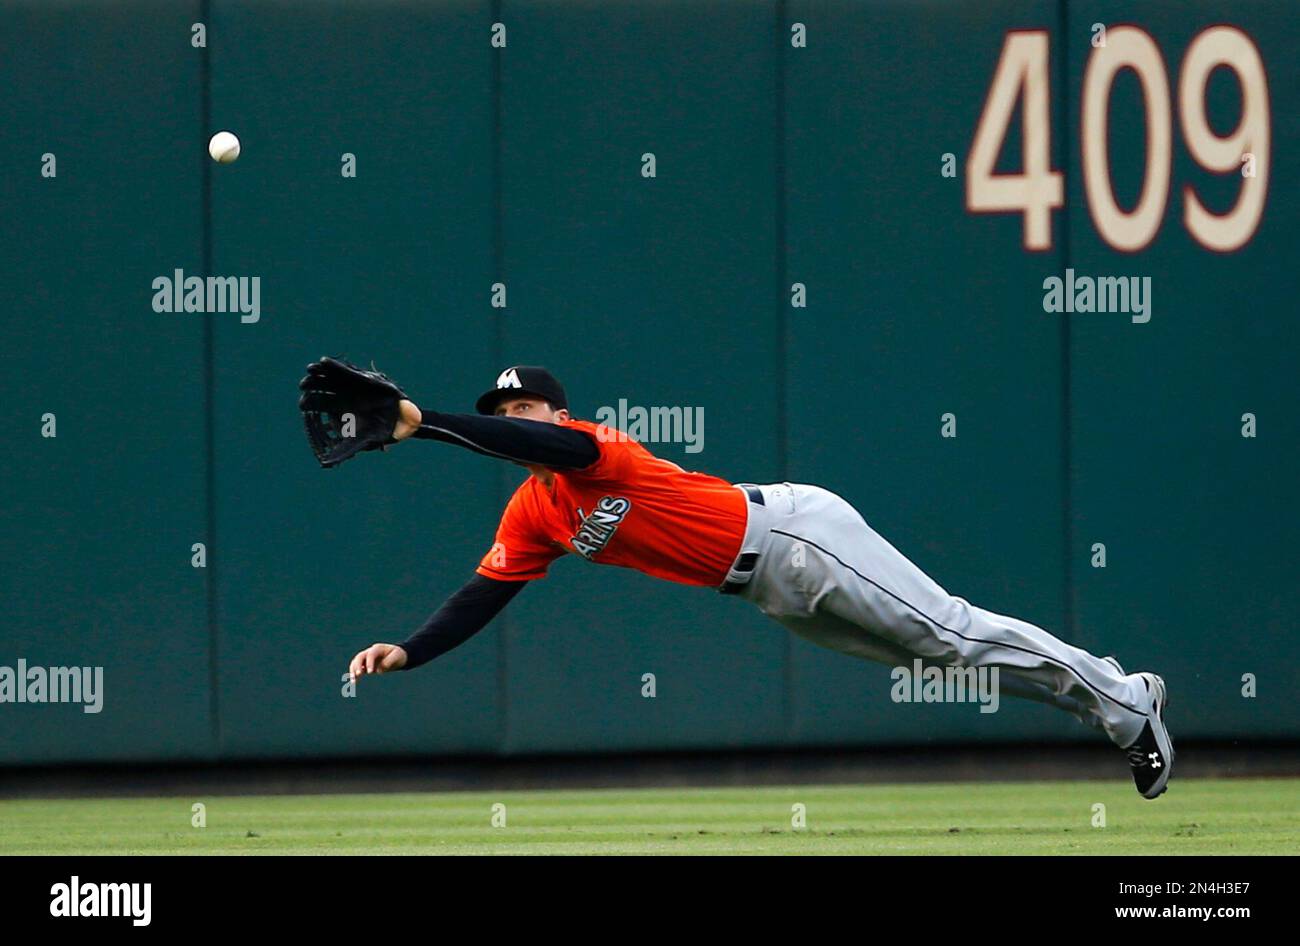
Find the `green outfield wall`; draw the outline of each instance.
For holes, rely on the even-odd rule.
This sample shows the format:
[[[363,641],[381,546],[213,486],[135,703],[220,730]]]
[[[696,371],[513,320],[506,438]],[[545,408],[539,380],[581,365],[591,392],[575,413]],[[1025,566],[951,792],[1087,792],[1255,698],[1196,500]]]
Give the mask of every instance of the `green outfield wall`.
[[[891,702],[889,669],[813,648],[737,599],[563,559],[478,637],[427,667],[346,690],[343,673],[359,647],[403,638],[470,575],[522,470],[425,441],[322,472],[306,447],[294,387],[306,363],[325,353],[378,364],[424,405],[464,411],[507,364],[545,364],[564,380],[578,417],[610,405],[677,406],[704,418],[700,441],[648,445],[670,460],[733,480],[814,482],[843,494],[879,531],[952,592],[1167,678],[1177,738],[1300,738],[1300,635],[1296,621],[1299,293],[1300,28],[1288,3],[920,2],[213,2],[0,3],[0,116],[5,457],[0,667],[102,667],[101,705],[0,702],[0,763],[665,750],[1099,738],[1066,715],[1008,699],[998,710]],[[969,174],[1000,63],[1025,75],[996,152],[996,175],[1021,174],[1026,154],[1045,155],[1030,192],[1041,203],[1058,173],[1061,198],[1034,234],[1025,212],[982,212],[995,188]],[[157,312],[155,280],[176,274],[258,278],[257,311]],[[1044,279],[1147,278],[1146,312],[1046,312]],[[240,135],[240,160],[217,166],[205,143],[220,128]],[[1256,220],[1195,222],[1192,198],[1219,218],[1263,192]],[[1234,147],[1252,153],[1254,178],[1211,167]],[[1126,56],[1097,108],[1101,55]],[[1225,23],[1245,38],[1202,34]]]

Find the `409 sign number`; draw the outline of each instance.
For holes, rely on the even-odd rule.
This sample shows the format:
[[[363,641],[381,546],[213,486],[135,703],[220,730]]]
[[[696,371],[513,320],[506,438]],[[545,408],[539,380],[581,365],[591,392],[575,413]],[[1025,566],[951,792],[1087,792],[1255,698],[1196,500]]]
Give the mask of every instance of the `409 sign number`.
[[[1117,251],[1138,252],[1155,239],[1169,199],[1172,158],[1171,96],[1163,56],[1153,38],[1139,27],[1126,25],[1109,28],[1104,46],[1093,48],[1085,68],[1081,104],[1081,143],[1084,190],[1091,219],[1102,238]],[[1236,27],[1218,24],[1199,33],[1188,47],[1178,78],[1178,115],[1182,135],[1189,152],[1199,165],[1214,173],[1240,172],[1242,183],[1235,205],[1224,215],[1210,212],[1189,184],[1182,191],[1183,223],[1200,245],[1217,252],[1234,252],[1251,240],[1263,215],[1270,168],[1270,112],[1267,82],[1262,59],[1252,39]],[[1051,212],[1063,204],[1063,175],[1050,167],[1049,37],[1047,31],[1014,31],[1007,34],[966,163],[966,208],[976,213],[1023,213],[1025,248],[1038,252],[1052,247]],[[1130,68],[1139,79],[1145,108],[1146,150],[1142,190],[1131,211],[1118,206],[1111,184],[1107,150],[1110,92],[1117,73]],[[1212,71],[1221,66],[1232,69],[1241,88],[1242,114],[1235,130],[1219,137],[1210,126],[1205,109],[1205,87]],[[1022,171],[1016,174],[993,173],[1018,99],[1022,97]]]

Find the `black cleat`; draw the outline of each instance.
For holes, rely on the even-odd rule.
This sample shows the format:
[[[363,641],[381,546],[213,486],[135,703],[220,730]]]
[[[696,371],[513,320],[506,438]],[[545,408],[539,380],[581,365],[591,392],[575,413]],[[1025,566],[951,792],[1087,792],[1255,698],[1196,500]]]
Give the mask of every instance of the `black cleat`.
[[[1137,741],[1126,749],[1136,788],[1146,799],[1154,799],[1166,790],[1174,760],[1174,752],[1171,740],[1163,720],[1163,712],[1167,703],[1166,688],[1162,678],[1152,673],[1139,673],[1145,683],[1150,703],[1147,719],[1142,732]]]

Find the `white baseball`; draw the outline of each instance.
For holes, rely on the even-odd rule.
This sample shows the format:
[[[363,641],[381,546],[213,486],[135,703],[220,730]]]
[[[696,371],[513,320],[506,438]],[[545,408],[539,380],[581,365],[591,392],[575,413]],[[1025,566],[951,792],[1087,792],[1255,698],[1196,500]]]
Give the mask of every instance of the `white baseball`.
[[[208,146],[209,153],[213,160],[225,164],[232,163],[239,157],[241,149],[240,141],[232,132],[222,130],[213,135]]]

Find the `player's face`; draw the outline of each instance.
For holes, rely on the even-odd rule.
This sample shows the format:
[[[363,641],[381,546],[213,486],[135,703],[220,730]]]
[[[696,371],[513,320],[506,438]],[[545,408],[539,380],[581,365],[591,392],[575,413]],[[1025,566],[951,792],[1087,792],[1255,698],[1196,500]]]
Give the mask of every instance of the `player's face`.
[[[568,419],[569,415],[567,409],[554,410],[548,402],[542,399],[531,397],[520,397],[503,400],[497,407],[494,413],[498,416],[513,417],[544,422],[557,423],[562,420]]]

